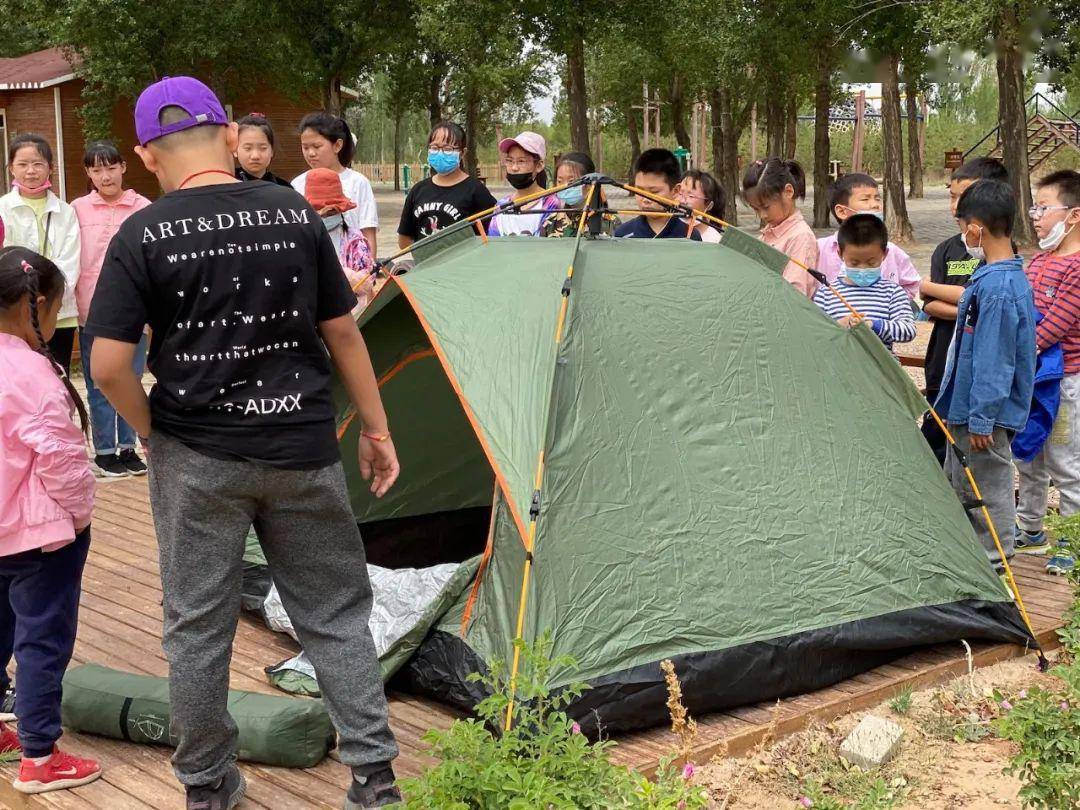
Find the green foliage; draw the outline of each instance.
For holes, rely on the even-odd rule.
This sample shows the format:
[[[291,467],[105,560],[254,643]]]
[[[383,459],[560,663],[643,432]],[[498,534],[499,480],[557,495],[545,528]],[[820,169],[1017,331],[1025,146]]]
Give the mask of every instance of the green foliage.
[[[1060,664],[1050,671],[1063,682],[1060,689],[1049,689],[1037,686],[1010,700],[999,694],[994,696],[1010,710],[994,723],[995,731],[1002,737],[1019,744],[1019,751],[1011,760],[1006,772],[1016,775],[1025,783],[1019,795],[1025,806],[1041,808],[1064,808],[1080,806],[1080,572],[1069,573],[1069,579],[1077,589],[1077,596],[1065,618],[1065,626],[1059,632],[1065,653]],[[1055,537],[1066,543],[1071,554],[1080,554],[1080,514],[1065,518],[1054,515],[1047,517],[1046,526]]]
[[[905,715],[910,712],[912,705],[912,701],[913,691],[911,685],[905,685],[898,694],[893,697],[888,703],[891,709],[896,713],[900,715]]]
[[[1080,708],[1076,708],[1080,697],[1078,676],[1073,668],[1058,667],[1054,674],[1070,677],[1069,700],[1063,694],[1037,687],[1032,688],[1024,699],[1019,699],[1010,712],[995,723],[995,729],[999,735],[1018,744],[1020,749],[1005,771],[1018,776],[1024,783],[1019,796],[1025,806],[1041,808],[1058,808],[1073,807],[1080,803]]]
[[[533,644],[515,642],[523,663],[513,690],[504,661],[490,661],[487,674],[473,676],[491,695],[476,707],[476,718],[455,721],[447,731],[431,730],[424,737],[440,762],[417,779],[401,780],[409,808],[442,808],[446,810],[500,810],[642,808],[669,809],[706,807],[706,795],[667,761],[654,782],[629,769],[612,764],[606,755],[612,743],[604,741],[591,743],[568,718],[564,708],[587,688],[578,682],[553,694],[547,683],[553,669],[574,667],[574,661],[566,656],[550,658],[551,642],[547,635]],[[501,728],[513,695],[512,723],[510,731],[496,735],[491,728]]]
[[[904,785],[898,782],[895,786],[888,783],[882,778],[853,768],[849,773],[853,776],[837,788],[815,780],[808,781],[803,788],[804,796],[809,799],[814,810],[886,810],[898,806],[904,795]]]

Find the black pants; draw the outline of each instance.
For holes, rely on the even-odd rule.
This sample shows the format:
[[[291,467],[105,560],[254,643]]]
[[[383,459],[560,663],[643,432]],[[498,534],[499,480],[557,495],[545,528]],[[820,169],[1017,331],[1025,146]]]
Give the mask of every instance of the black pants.
[[[62,680],[72,655],[75,641],[83,570],[90,542],[89,526],[71,543],[53,552],[34,550],[0,557],[0,695],[8,689],[7,667],[14,654],[18,670],[15,711],[19,736],[26,757],[48,756],[61,735],[61,708]]]
[[[75,335],[77,331],[76,327],[56,328],[53,338],[48,341],[49,349],[53,357],[63,369],[66,375],[70,376],[71,364]]]

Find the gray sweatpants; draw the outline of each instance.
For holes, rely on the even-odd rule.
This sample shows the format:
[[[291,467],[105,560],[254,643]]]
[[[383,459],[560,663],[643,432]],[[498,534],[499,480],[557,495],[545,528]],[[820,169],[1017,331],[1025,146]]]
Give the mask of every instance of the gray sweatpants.
[[[178,738],[172,766],[184,786],[217,782],[236,758],[238,731],[226,708],[232,645],[241,607],[242,554],[248,528],[254,523],[284,606],[313,665],[339,739],[340,760],[353,767],[391,761],[398,751],[388,724],[387,705],[368,623],[372,598],[363,545],[348,500],[341,463],[315,471],[282,470],[244,462],[216,460],[200,454],[176,440],[156,432],[150,439],[149,486],[159,550],[164,602],[163,646],[168,660],[172,730]]]
[[[1041,531],[1047,511],[1049,485],[1052,480],[1060,493],[1060,515],[1069,516],[1080,512],[1080,373],[1064,376],[1061,385],[1061,398],[1058,413],[1049,436],[1038,456],[1030,462],[1017,462],[1020,480],[1020,494],[1017,512],[1019,525],[1024,529],[1033,532]]]
[[[985,451],[973,452],[970,448],[970,437],[966,425],[948,423],[949,430],[965,455],[1007,557],[1011,558],[1015,551],[1014,527],[1016,516],[1014,485],[1013,458],[1011,448],[1012,432],[996,426],[993,433],[994,444]],[[964,470],[950,444],[947,450],[944,470],[959,498],[966,505],[974,502],[975,498]],[[991,562],[998,565],[1001,557],[994,543],[981,508],[968,510],[968,516]]]

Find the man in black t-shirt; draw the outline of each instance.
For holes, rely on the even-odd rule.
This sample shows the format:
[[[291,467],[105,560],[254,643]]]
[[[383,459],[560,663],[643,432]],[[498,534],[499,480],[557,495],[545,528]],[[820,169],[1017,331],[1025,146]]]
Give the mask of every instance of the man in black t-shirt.
[[[957,314],[957,305],[974,272],[982,262],[969,255],[959,232],[939,244],[932,255],[929,279],[924,279],[920,286],[920,294],[924,302],[924,309],[933,324],[925,359],[926,399],[932,406],[938,396],[954,331]],[[950,180],[950,211],[955,220],[957,203],[965,190],[979,180],[984,179],[1008,180],[1008,176],[1002,162],[994,158],[980,157],[970,160],[954,172]],[[931,415],[926,414],[923,424],[923,433],[940,463],[944,463],[947,440]]]
[[[360,467],[380,497],[397,478],[398,465],[367,349],[350,313],[356,301],[321,219],[297,193],[270,183],[240,183],[231,173],[237,133],[212,91],[196,79],[175,76],[149,86],[138,99],[135,112],[140,157],[168,193],[124,222],[110,244],[85,329],[96,338],[92,363],[95,382],[148,446],[150,495],[159,547],[164,604],[163,644],[170,666],[171,731],[177,736],[174,770],[187,791],[187,807],[233,808],[246,789],[236,765],[237,729],[227,710],[230,652],[238,618],[244,537],[254,525],[286,609],[313,664],[339,739],[340,756],[354,771],[346,808],[382,806],[400,799],[390,763],[397,754],[368,620],[372,600],[362,542],[351,510],[338,449],[330,385],[332,360],[361,418]],[[153,331],[148,364],[157,381],[148,399],[131,369],[132,355],[147,323]]]

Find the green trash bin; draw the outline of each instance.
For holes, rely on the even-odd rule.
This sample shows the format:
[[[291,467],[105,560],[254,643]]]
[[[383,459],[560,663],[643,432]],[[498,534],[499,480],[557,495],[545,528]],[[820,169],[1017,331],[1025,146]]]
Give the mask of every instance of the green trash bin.
[[[402,165],[402,189],[408,191],[411,184],[411,168],[408,164]]]
[[[673,151],[673,153],[679,162],[680,166],[680,170],[683,174],[688,170],[688,160],[690,155],[690,151],[680,146]]]

